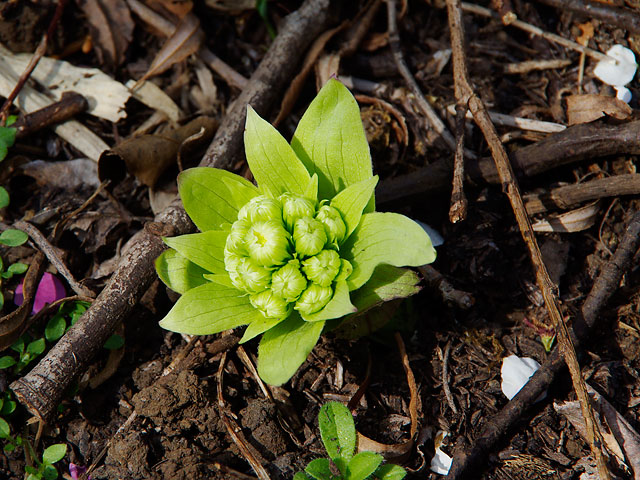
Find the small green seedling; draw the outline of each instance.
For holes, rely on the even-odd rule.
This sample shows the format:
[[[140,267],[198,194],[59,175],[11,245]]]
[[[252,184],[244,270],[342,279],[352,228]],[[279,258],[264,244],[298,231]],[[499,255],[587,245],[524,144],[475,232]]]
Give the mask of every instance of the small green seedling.
[[[4,442],[3,451],[10,452],[19,447],[26,448],[29,452],[31,457],[35,463],[35,466],[25,466],[26,480],[54,480],[58,478],[58,472],[53,464],[61,460],[66,455],[67,447],[65,444],[54,444],[45,449],[40,460],[36,456],[30,443],[26,441],[19,435],[13,436],[9,425],[4,419],[0,418],[0,437]]]
[[[17,359],[8,355],[0,357],[0,369],[5,369],[13,367],[13,373],[18,374],[40,355],[43,353],[46,347],[46,343],[44,338],[33,339],[29,334],[24,334],[9,348],[18,353]]]
[[[423,265],[434,261],[436,254],[429,237],[416,222],[400,214],[375,212],[374,190],[379,178],[373,175],[370,153],[356,100],[343,84],[333,79],[324,86],[303,116],[289,144],[276,129],[248,107],[244,141],[247,160],[258,186],[228,171],[212,168],[195,168],[183,171],[178,178],[178,188],[185,209],[201,233],[163,239],[170,248],[155,261],[158,275],[168,287],[183,295],[159,325],[171,331],[199,335],[211,334],[248,324],[241,343],[262,334],[258,354],[258,373],[268,384],[279,385],[289,380],[316,344],[323,330],[357,320],[366,311],[386,301],[411,296],[419,291],[417,273],[399,267]]]
[[[365,480],[369,479],[388,480],[402,480],[406,474],[405,468],[392,464],[383,464],[383,456],[373,452],[362,452],[355,454],[357,438],[353,417],[347,407],[337,402],[331,402],[326,404],[321,408],[318,419],[322,441],[330,458],[316,459],[309,463],[304,472],[299,472],[295,475],[293,480]]]
[[[43,453],[41,462],[34,456],[34,460],[37,466],[26,466],[25,471],[27,474],[26,480],[54,480],[58,478],[58,472],[53,464],[61,460],[66,455],[67,447],[65,444],[55,444],[46,448]]]
[[[0,162],[5,159],[8,153],[8,149],[13,146],[15,141],[17,132],[16,128],[9,127],[16,121],[17,117],[15,116],[10,116],[7,120],[6,125],[8,126],[0,127]]]
[[[18,262],[11,264],[5,271],[4,263],[0,257],[0,288],[2,285],[2,281],[11,279],[15,275],[20,275],[25,273],[28,269],[28,265],[23,263]],[[0,292],[0,310],[4,305],[4,297]]]

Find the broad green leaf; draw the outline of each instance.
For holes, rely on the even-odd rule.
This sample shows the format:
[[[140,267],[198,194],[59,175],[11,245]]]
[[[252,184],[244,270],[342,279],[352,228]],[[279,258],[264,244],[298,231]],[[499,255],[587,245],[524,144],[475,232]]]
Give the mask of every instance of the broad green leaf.
[[[106,341],[103,345],[103,349],[104,348],[108,350],[115,350],[119,349],[123,347],[125,342],[123,337],[117,334],[112,334]]]
[[[43,453],[42,458],[44,463],[53,464],[61,460],[66,454],[67,448],[66,444],[54,444],[45,449]]]
[[[313,480],[312,477],[308,476],[305,472],[298,472],[294,475],[293,480]]]
[[[363,210],[372,198],[375,187],[378,181],[378,175],[352,185],[346,188],[336,195],[331,201],[331,205],[339,210],[347,227],[346,238],[352,233],[358,225],[362,216]]]
[[[305,321],[311,322],[328,320],[341,317],[356,312],[356,308],[350,300],[349,289],[346,281],[336,282],[334,294],[332,298],[322,310],[313,314],[302,316]]]
[[[9,356],[2,356],[4,357],[0,357],[0,369],[4,369],[9,368],[13,366],[17,363],[15,359],[13,357]]]
[[[405,298],[414,295],[420,291],[418,284],[420,280],[419,276],[414,272],[408,269],[385,264],[377,266],[367,283],[357,290],[351,293],[351,299],[360,314],[370,308],[382,303],[399,298]]]
[[[176,251],[169,249],[162,253],[156,260],[155,264],[157,273],[160,279],[170,288],[176,292],[182,294],[191,289],[207,283],[203,276],[209,272],[185,258]]]
[[[44,338],[40,338],[38,339],[33,341],[28,344],[26,350],[29,354],[34,355],[39,355],[43,353],[45,349],[46,345],[45,340]]]
[[[357,437],[353,418],[351,413],[347,407],[340,403],[336,402],[329,402],[322,406],[318,418],[320,431],[322,440],[329,456],[336,465],[343,475],[345,475],[347,466],[352,458],[356,447]]]
[[[5,143],[7,147],[13,146],[15,141],[17,131],[15,128],[7,127],[0,127],[0,141]]]
[[[28,239],[28,235],[24,232],[20,230],[14,229],[7,229],[0,234],[0,243],[7,246],[12,247],[18,246],[24,244]]]
[[[3,208],[8,206],[10,202],[10,198],[8,193],[6,189],[5,188],[0,186],[0,208]]]
[[[416,222],[400,214],[375,212],[363,215],[359,225],[353,233],[340,248],[346,259],[352,263],[353,271],[348,280],[350,290],[358,289],[368,281],[376,267],[380,264],[388,264],[396,266],[418,266],[430,263],[435,260],[436,254],[429,237],[424,230]]]
[[[165,244],[177,251],[182,256],[211,273],[218,274],[226,274],[224,262],[224,254],[225,242],[230,232],[211,230],[200,233],[189,234],[173,237],[163,237]]]
[[[48,342],[53,342],[61,338],[65,333],[67,324],[65,318],[61,315],[54,315],[48,322],[45,328],[45,337]]]
[[[50,465],[45,465],[43,471],[42,476],[42,480],[56,480],[58,477],[58,472],[54,466]]]
[[[364,480],[374,473],[383,460],[382,456],[373,452],[360,452],[351,459],[347,467],[347,478],[350,480]]]
[[[264,333],[259,346],[258,357],[258,371],[262,379],[269,384],[277,386],[281,385],[290,379],[299,367],[305,360],[317,342],[325,322],[306,322],[295,312],[284,321]]]
[[[335,79],[330,79],[312,102],[300,121],[291,142],[291,146],[311,175],[317,172],[319,184],[319,199],[331,199],[336,193],[353,184],[372,177],[372,166],[369,148],[360,116],[360,110],[354,97],[344,85]],[[367,207],[367,211],[373,211],[374,205],[372,201]]]
[[[404,468],[394,464],[386,464],[381,466],[374,472],[374,476],[380,480],[401,480],[405,477],[407,473]]]
[[[11,432],[9,424],[2,418],[0,418],[0,438],[5,438],[9,437]]]
[[[316,480],[332,480],[334,477],[331,472],[330,463],[329,459],[325,458],[319,458],[321,459],[316,459],[310,462],[305,469],[306,473]]]
[[[244,141],[247,160],[251,171],[259,187],[267,190],[276,196],[285,192],[289,192],[301,195],[305,194],[310,181],[310,175],[287,141],[282,136],[271,124],[263,119],[248,104]]]
[[[181,172],[178,177],[178,188],[185,210],[200,231],[217,230],[224,223],[232,224],[237,218],[238,210],[252,198],[259,194],[257,187],[244,178],[224,170],[205,167],[196,167]]]
[[[28,269],[29,265],[22,263],[18,262],[12,264],[8,267],[7,271],[15,275],[19,275],[25,273]]]
[[[5,400],[3,403],[2,407],[0,410],[0,415],[4,416],[12,414],[15,410],[17,406],[16,402],[12,400]]]
[[[204,274],[204,278],[209,281],[224,286],[231,288],[235,288],[231,279],[227,273],[221,274],[212,274],[208,273]]]
[[[261,319],[254,321],[248,325],[245,331],[243,336],[239,342],[241,344],[246,342],[267,331],[275,326],[283,320],[278,318],[265,318],[264,315]]]
[[[262,314],[251,305],[248,297],[236,289],[223,286],[213,283],[208,283],[189,290],[183,294],[165,318],[160,321],[160,326],[168,330],[181,333],[197,335],[204,335],[216,333],[250,323],[260,318]]]

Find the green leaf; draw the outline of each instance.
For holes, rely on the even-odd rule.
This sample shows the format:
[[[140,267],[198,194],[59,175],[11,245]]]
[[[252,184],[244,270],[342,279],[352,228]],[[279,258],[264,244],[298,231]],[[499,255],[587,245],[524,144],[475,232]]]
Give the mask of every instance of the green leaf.
[[[430,263],[435,260],[436,254],[429,237],[426,233],[416,222],[400,214],[375,212],[363,215],[359,225],[353,233],[345,242],[341,248],[345,258],[351,262],[354,270],[348,280],[350,290],[357,289],[367,282],[378,265],[383,263],[398,266],[418,266]]]
[[[383,460],[382,456],[373,452],[360,452],[351,459],[347,467],[347,478],[350,480],[364,480],[374,473]]]
[[[9,437],[11,432],[9,424],[4,419],[0,417],[0,438],[5,438]]]
[[[263,315],[250,304],[249,297],[234,288],[230,288],[213,283],[207,283],[185,292],[164,319],[160,321],[160,326],[168,330],[181,333],[197,335],[204,335],[216,333],[250,323],[260,318]]]
[[[56,480],[58,477],[58,472],[54,466],[50,465],[45,465],[43,470],[42,479],[47,480]]]
[[[15,128],[5,127],[0,127],[0,161],[4,160],[8,153],[8,148],[12,147],[15,141],[17,131]]]
[[[233,223],[237,218],[238,210],[252,198],[259,194],[257,187],[247,180],[239,176],[224,170],[205,167],[196,167],[181,172],[178,177],[178,188],[185,210],[200,231],[217,230],[225,223]]]
[[[305,322],[295,311],[291,316],[266,332],[261,339],[258,356],[258,371],[262,379],[269,384],[278,386],[288,381],[298,368],[305,360],[317,342],[325,322]]]
[[[231,288],[235,288],[232,281],[227,272],[223,274],[212,274],[208,273],[204,274],[204,278],[209,281],[224,286]]]
[[[226,274],[224,262],[224,254],[225,242],[230,232],[213,230],[200,233],[183,235],[169,238],[163,238],[164,242],[185,258],[212,273],[219,274]]]
[[[67,324],[65,318],[61,315],[54,315],[47,324],[45,328],[45,337],[48,342],[53,342],[61,338],[65,333]]]
[[[115,350],[119,349],[123,347],[125,342],[123,337],[117,334],[112,334],[106,341],[102,347],[108,350]]]
[[[374,472],[374,476],[380,480],[401,480],[405,477],[407,473],[405,469],[397,465],[393,464],[386,464],[381,466]]]
[[[15,247],[24,244],[28,239],[28,235],[24,232],[20,230],[14,229],[7,229],[0,234],[0,244],[2,244],[11,247]]]
[[[12,414],[15,410],[17,406],[16,402],[12,400],[5,400],[3,403],[2,407],[0,410],[0,415],[4,416]]]
[[[0,186],[0,208],[3,208],[8,206],[10,202],[10,199],[9,194],[5,188]]]
[[[357,290],[351,293],[351,298],[359,313],[361,313],[375,306],[385,302],[400,298],[406,298],[419,292],[420,288],[418,285],[420,278],[416,273],[408,269],[385,264],[377,266],[367,283]]]
[[[298,472],[294,475],[293,480],[313,480],[312,477],[308,476],[305,472]]]
[[[246,342],[267,331],[275,326],[283,320],[278,318],[266,318],[264,317],[249,324],[245,331],[243,336],[239,342],[241,344]]]
[[[358,225],[362,216],[363,210],[372,198],[375,187],[378,182],[378,175],[354,184],[346,188],[337,194],[331,201],[331,205],[339,210],[347,227],[346,238],[352,233]]]
[[[0,357],[0,369],[4,369],[9,368],[16,364],[16,360],[13,357],[9,356],[2,356],[4,357]]]
[[[286,140],[282,136],[272,125],[263,119],[248,104],[244,141],[247,160],[251,171],[259,187],[275,196],[288,192],[304,195],[310,182],[310,177],[309,173]]]
[[[310,462],[305,469],[305,472],[315,480],[331,480],[334,478],[331,472],[330,463],[329,459],[324,458],[320,458]]]
[[[329,456],[336,465],[343,475],[346,474],[346,468],[354,453],[356,445],[357,437],[354,421],[351,413],[347,407],[340,403],[336,402],[329,402],[323,405],[318,416],[319,427],[323,443]]]
[[[13,273],[11,274],[19,275],[25,273],[28,269],[29,265],[22,263],[17,262],[13,264],[8,267],[7,271]]]
[[[318,178],[317,174],[312,174],[311,178],[303,196],[317,202],[318,198]]]
[[[370,153],[360,115],[360,110],[354,97],[344,85],[332,78],[320,91],[307,110],[300,121],[292,139],[291,146],[311,175],[317,172],[319,184],[319,199],[330,199],[338,192],[351,185],[372,177],[372,166]],[[373,211],[373,202],[371,202],[366,211]]]
[[[49,464],[53,464],[61,460],[66,455],[67,449],[66,444],[54,444],[45,449],[42,456],[43,462]]]
[[[308,315],[302,315],[303,319],[308,322],[323,321],[341,317],[356,312],[357,308],[351,302],[349,293],[349,289],[346,281],[340,281],[336,283],[333,297],[321,311]]]
[[[162,253],[156,260],[155,264],[157,273],[160,279],[170,288],[176,292],[182,294],[191,289],[207,283],[206,279],[202,276],[209,272],[185,258],[176,251],[170,249]]]
[[[46,347],[45,340],[44,338],[40,338],[38,339],[33,341],[28,344],[26,350],[29,354],[34,355],[39,355],[43,353]]]

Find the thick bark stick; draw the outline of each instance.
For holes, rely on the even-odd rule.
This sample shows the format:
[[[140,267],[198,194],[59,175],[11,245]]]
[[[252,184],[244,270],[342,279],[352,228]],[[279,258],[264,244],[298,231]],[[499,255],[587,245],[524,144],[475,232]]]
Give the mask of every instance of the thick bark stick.
[[[45,419],[55,412],[64,392],[74,378],[87,367],[117,324],[130,313],[134,306],[156,276],[153,262],[164,249],[161,238],[142,230],[130,239],[126,247],[127,251],[109,282],[89,309],[78,322],[27,375],[13,382],[10,386],[17,398],[36,417]],[[251,103],[256,109],[264,114],[278,97],[278,93],[294,74],[298,64],[308,45],[327,24],[330,0],[307,0],[298,10],[290,15],[261,63],[252,76],[249,83],[227,114],[200,165],[224,168],[230,166],[241,154],[246,104]],[[178,200],[154,219],[163,224],[175,234],[187,233],[194,228]]]

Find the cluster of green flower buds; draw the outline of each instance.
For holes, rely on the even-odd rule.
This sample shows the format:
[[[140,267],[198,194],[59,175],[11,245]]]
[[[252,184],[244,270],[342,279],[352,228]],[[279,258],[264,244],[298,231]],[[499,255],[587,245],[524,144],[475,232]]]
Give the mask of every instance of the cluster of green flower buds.
[[[339,211],[329,205],[321,204],[299,195],[286,193],[275,199],[263,195],[255,197],[240,210],[227,238],[224,255],[225,267],[234,286],[250,295],[251,304],[263,313],[266,318],[285,318],[295,309],[303,315],[310,315],[323,309],[333,296],[335,281],[348,278],[352,271],[352,266],[347,260],[340,258],[339,247],[346,234],[346,226]]]

